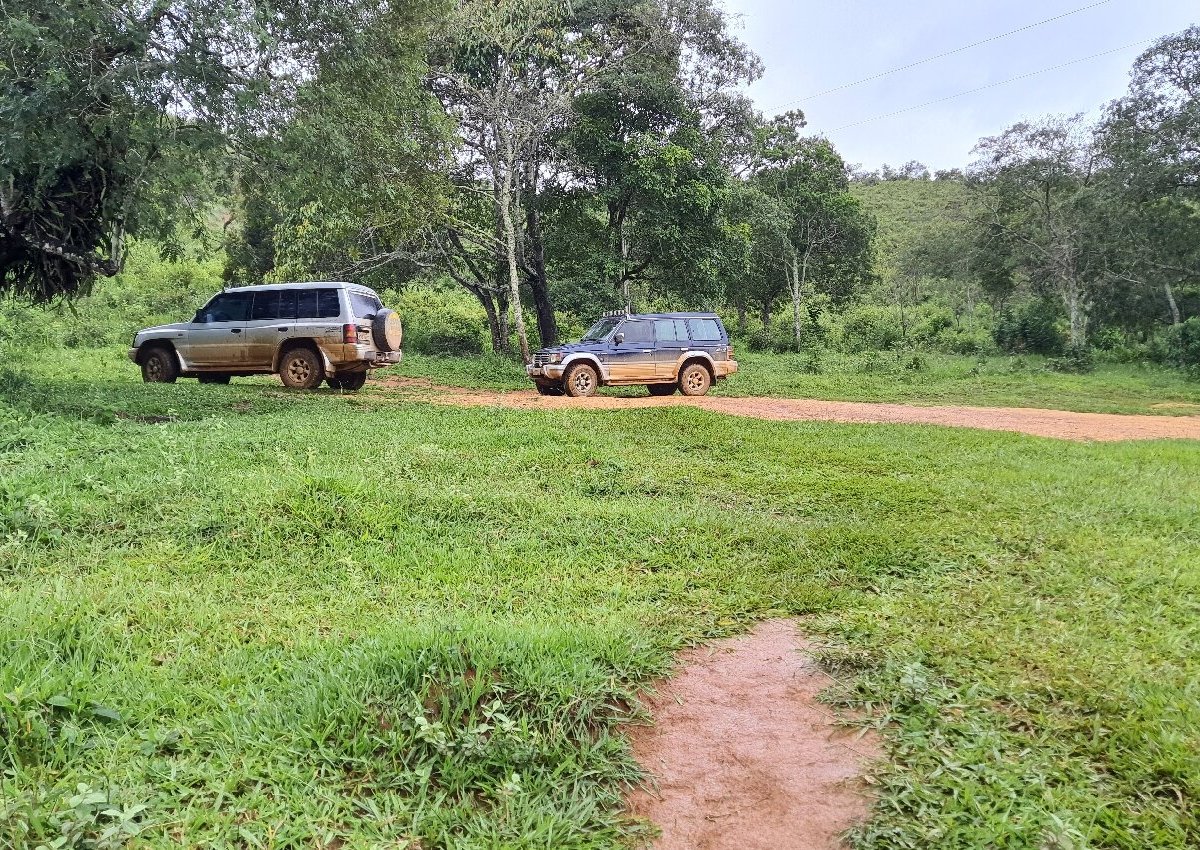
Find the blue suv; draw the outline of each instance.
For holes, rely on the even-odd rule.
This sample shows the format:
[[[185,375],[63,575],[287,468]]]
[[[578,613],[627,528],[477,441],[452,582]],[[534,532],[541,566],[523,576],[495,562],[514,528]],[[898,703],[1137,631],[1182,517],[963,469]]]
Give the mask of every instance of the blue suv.
[[[726,329],[718,317],[711,313],[676,313],[631,315],[623,314],[606,314],[587,333],[580,342],[543,349],[536,352],[527,372],[541,395],[593,396],[600,386],[645,385],[652,395],[665,396],[678,391],[690,396],[704,396],[715,382],[738,370]]]

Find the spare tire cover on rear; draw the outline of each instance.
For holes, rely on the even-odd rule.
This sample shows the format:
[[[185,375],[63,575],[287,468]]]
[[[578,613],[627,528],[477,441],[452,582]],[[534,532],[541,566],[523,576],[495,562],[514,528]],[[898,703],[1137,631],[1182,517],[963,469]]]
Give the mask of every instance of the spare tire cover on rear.
[[[378,311],[372,323],[372,330],[374,343],[381,351],[398,351],[401,347],[403,336],[402,322],[399,316],[395,311],[386,308]]]

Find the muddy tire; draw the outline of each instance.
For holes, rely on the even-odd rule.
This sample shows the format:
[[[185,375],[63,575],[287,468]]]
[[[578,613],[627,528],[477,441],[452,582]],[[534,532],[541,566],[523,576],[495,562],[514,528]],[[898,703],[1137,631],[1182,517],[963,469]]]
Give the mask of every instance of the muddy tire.
[[[353,392],[360,390],[365,385],[368,375],[367,369],[355,372],[344,373],[329,377],[327,381],[330,388],[335,390]]]
[[[311,390],[318,387],[324,379],[323,365],[318,355],[310,348],[298,347],[286,351],[281,357],[279,367],[279,375],[284,386],[290,389]]]
[[[564,378],[564,390],[569,397],[584,398],[594,396],[599,388],[599,375],[594,367],[584,362],[571,367]]]
[[[200,384],[209,384],[228,385],[231,380],[231,376],[227,374],[201,374],[197,376]]]
[[[162,346],[154,346],[145,350],[141,357],[141,369],[144,382],[151,383],[175,383],[179,373],[179,365],[177,357],[172,349]]]
[[[554,384],[538,382],[535,384],[537,393],[542,396],[562,396],[564,393],[563,387]]]
[[[671,396],[677,391],[678,387],[673,384],[651,384],[646,387],[650,395],[658,397]]]
[[[712,377],[707,368],[699,363],[690,363],[681,371],[679,378],[679,390],[686,396],[703,396],[707,394],[712,384]]]

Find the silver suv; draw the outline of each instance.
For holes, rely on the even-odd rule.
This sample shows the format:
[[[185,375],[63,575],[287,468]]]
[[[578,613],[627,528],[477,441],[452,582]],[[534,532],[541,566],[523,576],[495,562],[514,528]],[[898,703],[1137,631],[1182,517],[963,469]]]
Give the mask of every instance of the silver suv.
[[[402,326],[397,313],[384,307],[377,293],[364,286],[337,282],[276,284],[225,289],[197,311],[192,321],[144,329],[136,334],[128,356],[141,367],[144,382],[173,382],[179,377],[197,377],[201,383],[228,383],[232,376],[278,373],[285,387],[314,390],[324,380],[334,389],[357,390],[365,384],[370,369],[398,364],[401,360]]]

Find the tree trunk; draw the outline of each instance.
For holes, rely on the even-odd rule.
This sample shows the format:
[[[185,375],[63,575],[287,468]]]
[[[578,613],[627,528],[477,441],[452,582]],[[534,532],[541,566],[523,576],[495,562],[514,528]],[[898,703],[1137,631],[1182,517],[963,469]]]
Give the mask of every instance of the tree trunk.
[[[1173,327],[1182,324],[1182,315],[1171,286],[1169,282],[1164,283],[1165,294],[1172,318]]]
[[[517,257],[517,242],[512,213],[512,169],[506,167],[502,187],[501,217],[507,256],[509,295],[513,311],[514,326],[517,333],[519,349],[523,362],[530,363],[530,350],[526,331],[520,294],[520,278]]]
[[[797,350],[801,346],[803,334],[803,298],[808,266],[812,248],[806,247],[802,263],[795,251],[791,251],[791,260],[790,279],[793,308],[794,334]]]
[[[1172,318],[1172,327],[1178,329],[1182,323],[1182,315],[1171,286],[1169,282],[1164,282],[1164,290]],[[1185,360],[1184,348],[1181,339],[1178,348],[1178,364],[1181,368],[1186,365]]]
[[[1083,292],[1077,280],[1069,277],[1064,283],[1063,298],[1069,321],[1069,345],[1074,351],[1082,350],[1086,344],[1087,324],[1087,318]]]
[[[740,302],[736,305],[737,317],[737,333],[740,338],[744,338],[746,334],[747,324],[747,307],[745,302]]]
[[[485,310],[493,352],[499,354],[504,352],[504,339],[501,334],[499,317],[494,300],[491,294],[481,289],[471,289],[472,292]]]
[[[531,162],[528,167],[527,178],[528,201],[526,208],[526,229],[530,250],[527,260],[528,272],[528,280],[535,304],[540,342],[543,347],[558,344],[558,329],[552,301],[549,294],[546,269],[544,242],[539,213],[537,209],[537,164]]]

